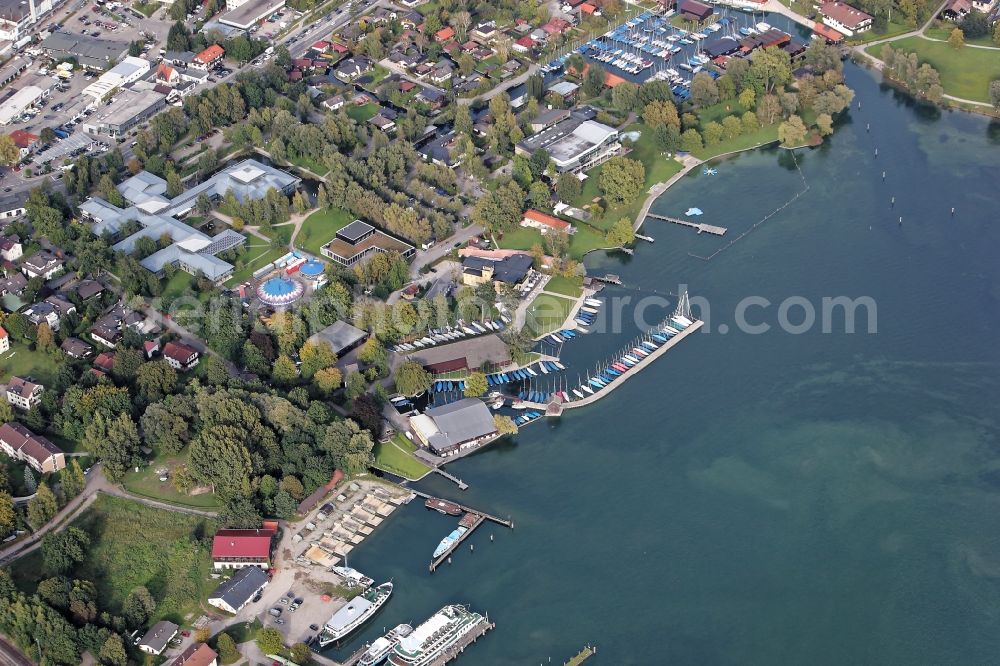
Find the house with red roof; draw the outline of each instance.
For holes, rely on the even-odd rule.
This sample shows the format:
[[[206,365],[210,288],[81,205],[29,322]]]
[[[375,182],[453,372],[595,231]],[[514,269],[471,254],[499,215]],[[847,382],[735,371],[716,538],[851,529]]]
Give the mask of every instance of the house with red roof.
[[[154,71],[154,77],[157,82],[165,85],[172,86],[180,81],[180,76],[176,69],[167,63],[160,63]]]
[[[455,30],[449,26],[442,29],[435,33],[434,37],[437,42],[442,43],[452,40],[455,36]]]
[[[523,36],[515,41],[512,47],[515,52],[525,53],[534,48],[535,44],[534,40],[529,36]]]
[[[21,129],[11,132],[9,136],[20,151],[20,159],[23,159],[32,153],[38,146],[40,141],[39,136],[25,130]]]
[[[0,354],[3,354],[9,351],[10,347],[10,337],[4,328],[0,327]]]
[[[199,361],[199,355],[197,351],[186,344],[174,341],[169,341],[163,348],[162,354],[167,363],[176,370],[187,371],[191,369],[197,365]]]
[[[213,539],[212,556],[214,567],[218,569],[237,569],[249,566],[255,566],[266,569],[270,567],[270,557],[272,540],[276,532],[272,529],[223,529],[217,531]]]
[[[208,70],[223,59],[225,52],[223,48],[217,44],[213,44],[196,55],[192,61],[191,66],[196,69]]]
[[[520,223],[522,227],[533,228],[540,230],[543,234],[553,231],[563,231],[572,234],[575,230],[570,223],[566,221],[541,212],[534,209],[530,209],[523,214],[522,222]]]
[[[558,18],[553,18],[541,27],[541,29],[550,35],[554,35],[561,34],[571,28],[571,24],[564,19]]]

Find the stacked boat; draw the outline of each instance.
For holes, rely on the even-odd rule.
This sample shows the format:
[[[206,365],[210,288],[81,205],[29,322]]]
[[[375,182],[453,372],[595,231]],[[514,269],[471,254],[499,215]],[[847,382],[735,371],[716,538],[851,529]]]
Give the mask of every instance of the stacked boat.
[[[582,332],[587,332],[590,330],[587,327],[591,326],[596,320],[600,307],[604,304],[601,300],[593,298],[587,298],[576,315],[575,320],[578,325],[578,329]]]
[[[502,316],[498,319],[467,323],[461,320],[454,326],[449,326],[439,329],[433,329],[429,331],[421,338],[398,344],[389,350],[401,354],[421,349],[425,349],[459,340],[466,337],[472,337],[501,331],[510,320],[506,316]]]
[[[576,337],[577,333],[570,329],[564,329],[548,335],[546,339],[556,344],[560,344]]]

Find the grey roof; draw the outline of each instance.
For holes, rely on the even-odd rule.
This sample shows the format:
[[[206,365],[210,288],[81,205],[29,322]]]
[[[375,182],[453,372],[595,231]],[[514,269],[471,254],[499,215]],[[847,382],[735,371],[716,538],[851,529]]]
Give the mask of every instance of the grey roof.
[[[533,261],[532,256],[527,254],[514,254],[497,261],[476,257],[467,257],[463,262],[463,267],[479,270],[487,266],[493,266],[493,280],[509,284],[516,284],[521,282],[531,268]]]
[[[316,342],[327,342],[336,354],[340,355],[342,351],[353,346],[362,340],[367,336],[366,332],[347,323],[339,320],[310,337],[309,341]]]
[[[93,346],[78,338],[74,337],[69,337],[60,346],[61,350],[70,355],[76,357],[81,358],[93,352]]]
[[[104,69],[114,61],[118,60],[128,49],[128,43],[63,32],[54,32],[42,41],[41,47],[57,58],[71,56],[76,58],[82,65],[93,68]]]
[[[222,14],[219,18],[219,22],[245,30],[251,28],[256,22],[280,8],[285,4],[285,0],[248,0],[235,8]]]
[[[240,569],[228,580],[224,582],[210,595],[209,599],[220,599],[232,608],[239,609],[267,584],[268,580],[266,572],[257,566],[248,566]]]
[[[158,653],[163,651],[171,638],[176,634],[179,629],[179,625],[165,620],[161,620],[151,627],[147,633],[141,639],[139,645],[145,646]]]
[[[445,449],[495,433],[496,429],[492,415],[485,403],[475,398],[466,398],[439,407],[435,407],[425,410],[425,415],[431,418],[440,433],[430,436],[430,444],[438,450]]]

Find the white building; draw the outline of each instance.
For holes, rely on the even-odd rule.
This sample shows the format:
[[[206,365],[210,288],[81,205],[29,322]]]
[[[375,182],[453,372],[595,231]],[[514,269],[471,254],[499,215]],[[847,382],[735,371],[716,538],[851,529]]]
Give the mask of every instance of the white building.
[[[840,2],[824,2],[819,9],[823,19],[823,23],[848,36],[867,31],[871,29],[873,24],[873,17],[865,12],[850,5]]]
[[[29,27],[34,24],[44,15],[50,12],[53,6],[52,0],[0,0],[0,41],[16,42],[27,35]]]
[[[128,55],[124,60],[100,76],[97,81],[84,88],[83,93],[94,98],[96,102],[101,102],[107,94],[116,89],[138,80],[148,73],[151,68],[151,63],[144,59]]]
[[[4,354],[10,350],[10,342],[9,335],[6,330],[0,327],[0,354]]]
[[[26,110],[30,108],[46,96],[47,92],[36,86],[30,85],[22,88],[16,92],[9,98],[0,105],[0,125],[7,125],[12,122]]]
[[[34,406],[40,403],[41,395],[44,391],[44,387],[40,384],[36,384],[29,378],[24,378],[12,376],[8,382],[6,394],[8,402],[12,405],[24,410],[29,410]]]

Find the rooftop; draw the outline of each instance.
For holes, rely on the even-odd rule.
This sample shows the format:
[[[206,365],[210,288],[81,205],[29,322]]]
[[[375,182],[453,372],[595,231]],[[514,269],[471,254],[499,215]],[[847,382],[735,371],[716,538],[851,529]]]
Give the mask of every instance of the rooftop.
[[[223,582],[210,596],[210,600],[217,599],[222,601],[231,608],[238,609],[253,597],[268,581],[267,573],[257,566],[240,568],[229,580]]]
[[[366,332],[343,321],[339,320],[310,337],[309,340],[315,343],[321,342],[325,342],[330,345],[334,353],[341,354],[343,350],[352,347],[367,336]]]
[[[213,541],[212,555],[213,559],[240,557],[241,558],[256,558],[264,560],[269,559],[270,553],[271,540],[274,534],[274,530],[255,529],[223,529],[216,532]]]

